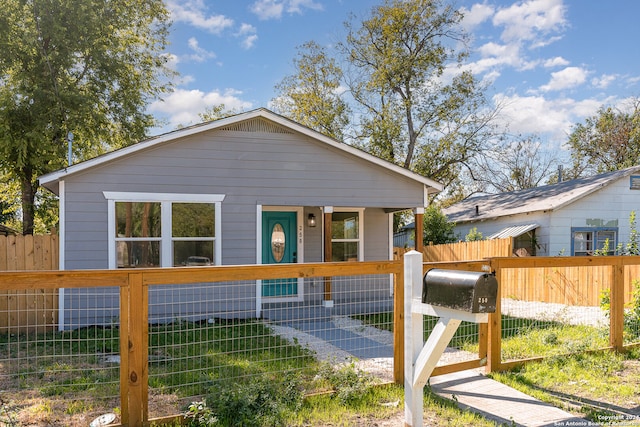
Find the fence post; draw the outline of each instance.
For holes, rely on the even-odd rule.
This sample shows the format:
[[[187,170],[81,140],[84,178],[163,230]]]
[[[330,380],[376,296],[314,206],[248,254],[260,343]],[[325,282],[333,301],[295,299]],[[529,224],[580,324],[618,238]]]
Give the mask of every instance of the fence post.
[[[498,286],[495,313],[490,313],[487,328],[487,345],[486,349],[487,357],[487,362],[486,371],[489,372],[501,371],[501,267],[498,259],[491,259],[490,264],[492,269],[495,273]],[[482,335],[478,337],[481,339]],[[482,345],[480,347],[482,350]]]
[[[404,350],[404,379],[405,401],[405,426],[412,426],[417,427],[422,423],[423,401],[422,393],[418,396],[413,396],[414,368],[414,363],[424,344],[423,317],[420,313],[415,315],[411,311],[413,297],[421,297],[421,289],[418,285],[422,282],[423,262],[423,254],[412,249],[404,255]]]
[[[612,263],[610,298],[610,345],[617,351],[623,351],[624,319],[624,266],[620,257],[617,257],[616,262]]]
[[[394,288],[393,331],[394,351],[393,370],[394,382],[397,384],[403,384],[404,380],[404,320],[405,316],[404,309],[404,282],[402,274],[394,274]]]
[[[128,366],[121,365],[121,369],[126,370],[127,374],[127,388],[128,394],[127,399],[129,426],[141,426],[148,422],[148,287],[143,285],[143,273],[130,273],[129,278],[129,296],[125,307],[128,313],[128,324],[129,328],[126,332],[128,336]]]

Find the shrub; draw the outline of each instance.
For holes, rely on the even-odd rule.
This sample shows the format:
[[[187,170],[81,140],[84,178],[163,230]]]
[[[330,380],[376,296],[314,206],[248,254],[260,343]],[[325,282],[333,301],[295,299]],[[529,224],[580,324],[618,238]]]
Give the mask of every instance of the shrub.
[[[361,370],[356,368],[354,363],[343,365],[334,366],[328,363],[324,363],[321,368],[319,373],[319,377],[327,381],[334,392],[334,396],[344,405],[352,405],[357,403],[363,399],[374,384],[374,380],[371,375]]]
[[[300,410],[303,400],[303,394],[299,378],[294,374],[286,373],[283,379],[279,380],[267,377],[249,378],[246,382],[226,383],[210,391],[205,401],[192,403],[184,417],[190,421],[189,426],[231,426],[235,427],[284,426],[287,412]]]

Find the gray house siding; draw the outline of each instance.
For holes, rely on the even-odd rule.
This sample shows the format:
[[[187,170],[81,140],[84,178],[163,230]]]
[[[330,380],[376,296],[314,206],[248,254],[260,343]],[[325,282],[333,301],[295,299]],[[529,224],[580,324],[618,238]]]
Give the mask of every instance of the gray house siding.
[[[323,147],[308,137],[286,134],[258,134],[247,132],[225,132],[217,131],[207,135],[190,137],[98,168],[71,178],[65,182],[65,208],[67,224],[72,224],[65,238],[66,269],[108,268],[107,203],[102,192],[109,191],[164,193],[226,194],[222,207],[222,264],[255,264],[256,222],[256,205],[271,206],[303,206],[370,207],[373,199],[379,209],[418,205],[419,184],[388,174],[383,168],[364,165],[356,159],[346,159],[345,155]],[[365,245],[365,259],[388,259],[388,241],[380,241],[387,238],[388,224],[384,224],[382,228],[366,226],[374,210],[365,209],[365,231],[373,238],[380,233],[378,242],[385,245]]]
[[[169,140],[64,176],[61,199],[64,204],[64,269],[104,269],[109,267],[108,203],[103,192],[224,195],[219,218],[221,222],[221,257],[223,265],[256,264],[257,206],[303,208],[304,262],[319,262],[323,261],[322,206],[333,206],[336,212],[343,208],[363,208],[364,237],[363,260],[389,259],[389,212],[394,209],[423,206],[425,197],[425,184],[306,135],[257,117],[264,129],[260,132],[241,126],[212,130]],[[256,313],[255,283],[151,287],[150,312],[157,319],[168,319],[173,317],[196,318],[204,316],[225,317],[230,310],[238,310],[249,318]],[[106,291],[67,289],[64,294],[65,324],[105,324],[117,316],[117,290]],[[390,296],[390,277],[382,275],[363,282],[336,278],[333,283],[335,299],[374,296]],[[304,301],[320,301],[323,297],[322,277],[304,280]],[[305,220],[310,212],[318,219],[318,227],[308,227]],[[164,302],[169,298],[181,303],[170,310]],[[205,305],[201,301],[217,301]]]

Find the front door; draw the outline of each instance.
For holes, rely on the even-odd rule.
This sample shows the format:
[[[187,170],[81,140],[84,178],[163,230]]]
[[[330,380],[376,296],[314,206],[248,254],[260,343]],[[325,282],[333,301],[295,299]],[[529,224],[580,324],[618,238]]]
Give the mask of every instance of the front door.
[[[263,244],[262,245],[262,264],[297,263],[297,258],[296,219],[297,215],[296,212],[286,212],[264,211],[262,215]],[[262,280],[262,297],[277,297],[296,296],[298,292],[297,278],[285,279]]]

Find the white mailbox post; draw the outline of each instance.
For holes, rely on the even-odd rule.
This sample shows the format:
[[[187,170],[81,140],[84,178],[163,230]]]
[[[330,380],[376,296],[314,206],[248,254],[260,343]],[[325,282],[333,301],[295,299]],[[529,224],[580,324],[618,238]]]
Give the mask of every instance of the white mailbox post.
[[[404,255],[404,311],[405,315],[404,326],[405,338],[404,349],[405,367],[404,378],[405,400],[405,426],[416,427],[423,427],[423,399],[424,387],[451,339],[462,321],[478,323],[488,323],[488,313],[475,313],[422,303],[423,269],[423,255],[416,251],[410,251]],[[423,321],[424,314],[440,318],[425,343]]]

